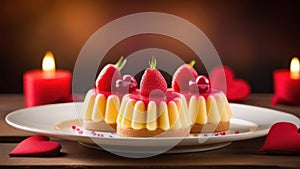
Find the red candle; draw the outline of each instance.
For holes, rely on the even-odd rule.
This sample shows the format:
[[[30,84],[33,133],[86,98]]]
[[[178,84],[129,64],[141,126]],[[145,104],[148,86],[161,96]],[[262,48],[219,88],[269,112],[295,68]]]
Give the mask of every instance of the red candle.
[[[23,77],[24,88],[25,106],[28,107],[40,105],[53,103],[71,101],[71,82],[72,76],[70,72],[65,70],[55,70],[55,64],[53,55],[51,52],[47,52],[43,60],[43,70],[34,70],[26,72]]]
[[[275,95],[272,99],[272,103],[275,104],[299,105],[300,105],[300,72],[299,74],[300,68],[299,69],[300,65],[298,58],[293,58],[291,62],[290,70],[276,70],[273,75],[274,81],[274,91]]]

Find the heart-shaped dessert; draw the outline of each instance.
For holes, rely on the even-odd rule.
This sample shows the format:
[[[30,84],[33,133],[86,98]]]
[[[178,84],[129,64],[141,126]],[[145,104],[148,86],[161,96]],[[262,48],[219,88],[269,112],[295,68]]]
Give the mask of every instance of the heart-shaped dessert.
[[[36,136],[32,136],[24,140],[17,145],[14,150],[9,153],[10,156],[54,156],[60,154],[61,145],[57,142],[49,141],[49,138],[45,136],[37,135]]]
[[[296,125],[292,123],[286,122],[281,122],[274,124],[271,128],[261,149],[260,150],[261,152],[272,153],[300,153],[300,134],[298,133],[298,129]]]
[[[234,71],[227,66],[221,66],[213,69],[210,74],[210,80],[212,88],[214,88],[222,91],[227,94],[226,95],[228,100],[231,101],[240,101],[247,98],[249,95],[251,91],[250,85],[244,80],[235,78],[235,74]]]

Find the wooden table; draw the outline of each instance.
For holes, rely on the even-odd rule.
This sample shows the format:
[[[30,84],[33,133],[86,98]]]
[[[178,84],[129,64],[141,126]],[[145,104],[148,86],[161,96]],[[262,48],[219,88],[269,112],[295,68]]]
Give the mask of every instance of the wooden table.
[[[90,149],[82,146],[75,142],[63,140],[58,140],[62,146],[62,156],[58,157],[45,158],[21,157],[9,157],[8,154],[18,143],[20,141],[33,134],[9,127],[4,120],[5,115],[14,110],[23,108],[23,95],[10,95],[0,94],[0,168],[40,168],[44,167],[49,168],[97,168],[101,167],[120,168],[128,167],[143,168],[176,168],[180,167],[191,168],[240,168],[248,168],[252,167],[259,168],[300,168],[300,156],[292,155],[268,155],[260,154],[258,150],[259,150],[263,143],[265,138],[260,138],[242,141],[234,142],[230,145],[224,148],[216,150],[196,153],[176,154],[164,154],[153,157],[141,159],[133,159],[117,156],[105,151]],[[300,107],[282,106],[273,106],[270,102],[272,95],[270,94],[253,94],[242,104],[247,104],[271,108],[288,112],[297,116],[300,117]]]

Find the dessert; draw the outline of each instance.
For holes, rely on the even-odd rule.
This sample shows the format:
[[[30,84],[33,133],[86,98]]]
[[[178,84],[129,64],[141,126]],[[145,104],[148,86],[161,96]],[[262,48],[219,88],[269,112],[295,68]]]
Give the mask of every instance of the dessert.
[[[180,67],[174,74],[172,83],[172,87],[175,91],[180,92],[184,95],[186,99],[188,104],[189,114],[190,119],[192,123],[191,133],[210,132],[219,132],[228,130],[230,127],[230,119],[232,115],[226,95],[221,91],[216,90],[211,88],[210,81],[206,76],[202,75],[196,77],[190,76],[195,74],[193,70],[191,70],[192,67],[185,68],[184,72],[181,71],[184,70]],[[175,86],[176,82],[178,85],[176,86],[183,86],[182,89]],[[184,80],[180,79],[185,76]],[[181,76],[174,76],[179,74]]]
[[[163,76],[156,68],[156,60],[153,58],[150,63],[150,67],[145,70],[140,83],[140,92],[128,94],[123,97],[117,120],[117,133],[122,136],[131,137],[184,137],[189,134],[191,127],[191,122],[188,116],[188,110],[185,97],[179,93],[167,90],[167,84]]]
[[[135,79],[130,75],[124,75],[122,78],[120,71],[126,62],[122,57],[115,65],[111,64],[106,65],[101,71],[98,76],[96,80],[96,87],[89,90],[86,95],[84,101],[83,105],[82,114],[83,127],[88,130],[107,131],[115,131],[116,127],[116,121],[119,110],[121,98],[123,97],[123,95],[129,92],[135,92],[137,87],[137,83]]]

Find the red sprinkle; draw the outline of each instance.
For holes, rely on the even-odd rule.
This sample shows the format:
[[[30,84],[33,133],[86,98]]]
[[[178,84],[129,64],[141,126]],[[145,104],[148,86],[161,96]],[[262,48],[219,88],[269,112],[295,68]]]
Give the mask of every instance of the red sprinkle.
[[[111,138],[114,136],[110,135],[108,136]]]
[[[209,135],[205,134],[204,134],[205,137]]]
[[[77,131],[80,131],[80,128],[76,128]]]
[[[100,137],[104,137],[104,135],[102,134],[100,134]]]
[[[215,132],[215,136],[218,136],[220,134],[216,133]]]
[[[224,131],[219,134],[223,135],[226,135],[226,133]]]
[[[235,134],[239,134],[240,132],[241,131],[237,130],[236,129]]]
[[[73,125],[71,126],[73,130],[77,128],[75,127],[77,126]]]
[[[82,134],[83,134],[83,131],[80,131],[77,133]]]

